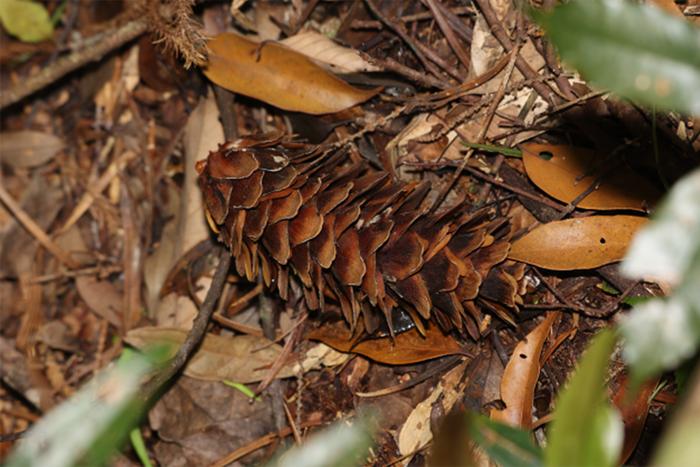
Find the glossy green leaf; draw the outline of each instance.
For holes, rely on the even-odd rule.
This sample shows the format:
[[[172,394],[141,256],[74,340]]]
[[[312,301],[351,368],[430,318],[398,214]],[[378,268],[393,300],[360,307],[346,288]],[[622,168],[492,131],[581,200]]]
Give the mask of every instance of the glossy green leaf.
[[[589,348],[584,354],[575,373],[566,387],[559,395],[549,436],[549,443],[545,452],[545,465],[552,467],[566,465],[600,467],[616,465],[621,451],[623,439],[623,425],[618,413],[609,403],[604,383],[607,376],[608,361],[615,343],[615,334],[610,330],[605,330],[595,337]]]
[[[0,0],[0,21],[7,32],[25,42],[38,42],[52,38],[53,33],[53,25],[47,11],[44,6],[39,3],[28,0]]]
[[[550,13],[534,13],[535,18],[543,27],[564,61],[580,71],[585,78],[620,95],[647,105],[694,114],[700,113],[700,30],[688,22],[670,15],[657,8],[621,0],[574,0],[556,8]]]
[[[470,429],[472,439],[489,455],[492,460],[502,467],[519,467],[523,466],[536,467],[542,465],[542,450],[533,444],[531,432],[494,421],[482,415],[476,415],[471,418]]]

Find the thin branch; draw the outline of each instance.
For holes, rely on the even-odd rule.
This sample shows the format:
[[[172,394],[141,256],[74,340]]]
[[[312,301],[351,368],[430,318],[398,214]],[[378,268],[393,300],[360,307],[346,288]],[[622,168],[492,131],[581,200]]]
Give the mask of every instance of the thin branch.
[[[14,86],[0,94],[0,110],[14,104],[51,84],[72,72],[91,62],[101,60],[106,54],[143,34],[147,29],[147,21],[139,18],[113,30],[101,35],[103,39],[92,46],[86,47],[56,61],[36,74],[20,81]]]
[[[202,340],[205,334],[207,326],[219,300],[226,282],[231,262],[231,255],[225,247],[218,247],[219,262],[210,287],[204,300],[194,320],[193,324],[177,354],[168,362],[165,368],[158,373],[145,385],[143,393],[147,399],[151,397],[168,381],[182,369]]]

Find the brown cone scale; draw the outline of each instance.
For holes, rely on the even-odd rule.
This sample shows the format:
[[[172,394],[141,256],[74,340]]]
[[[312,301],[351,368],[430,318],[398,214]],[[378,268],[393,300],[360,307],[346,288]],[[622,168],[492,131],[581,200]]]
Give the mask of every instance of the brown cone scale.
[[[485,210],[467,214],[458,206],[442,212],[430,212],[425,200],[430,190],[428,183],[406,183],[398,181],[361,159],[350,163],[347,154],[326,152],[317,147],[281,138],[258,138],[246,137],[222,145],[197,165],[200,185],[210,221],[232,253],[239,274],[251,281],[261,280],[284,299],[288,299],[291,290],[301,289],[308,309],[322,308],[329,297],[339,304],[346,320],[353,327],[362,319],[366,332],[373,333],[384,321],[392,331],[392,321],[398,310],[409,314],[420,330],[430,320],[447,332],[452,330],[478,338],[484,310],[510,322],[519,302],[518,283],[523,274],[523,266],[506,260],[509,248],[509,227],[504,220],[490,220]]]

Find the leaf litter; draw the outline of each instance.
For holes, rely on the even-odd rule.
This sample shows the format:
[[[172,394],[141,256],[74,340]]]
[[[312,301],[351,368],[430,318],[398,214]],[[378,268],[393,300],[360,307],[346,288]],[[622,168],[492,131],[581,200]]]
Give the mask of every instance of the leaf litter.
[[[147,36],[3,113],[0,131],[0,295],[0,342],[3,347],[0,424],[3,433],[21,432],[115,358],[127,346],[162,340],[182,342],[212,280],[211,236],[196,179],[195,164],[225,141],[222,125],[239,136],[293,133],[299,135],[321,134],[350,160],[367,160],[406,183],[430,183],[427,205],[445,189],[443,206],[470,212],[484,206],[493,225],[512,212],[509,258],[531,265],[514,272],[518,314],[507,315],[496,291],[469,312],[469,337],[441,333],[439,324],[355,340],[344,321],[325,321],[325,315],[342,316],[330,290],[323,311],[298,324],[304,301],[281,302],[231,271],[205,341],[183,374],[150,412],[143,429],[149,454],[163,465],[184,461],[199,466],[235,457],[246,464],[269,460],[295,430],[305,439],[309,428],[354,416],[368,406],[384,416],[367,464],[426,463],[438,424],[450,412],[469,408],[523,424],[546,418],[590,335],[608,322],[627,294],[654,295],[655,287],[638,285],[616,297],[599,292],[611,277],[601,266],[619,261],[663,188],[655,168],[649,128],[633,106],[596,94],[586,83],[563,72],[539,36],[524,34],[517,21],[529,21],[507,3],[479,1],[467,8],[448,1],[412,2],[317,2],[277,5],[257,0],[231,10],[211,4],[202,5],[204,23],[224,25],[210,42],[209,66],[203,72],[188,70]],[[112,32],[103,12],[70,1],[55,34],[63,49],[9,39],[12,61],[2,61],[3,83],[15,83],[61,55],[77,50],[67,38]],[[640,402],[624,413],[630,431],[624,447],[632,462],[644,461],[644,449],[635,450],[645,415],[661,421],[665,406],[652,413]],[[667,121],[659,136],[662,149],[685,147],[681,137],[693,144],[693,125],[679,119]],[[276,366],[280,392],[263,391],[255,402],[222,382],[252,383],[267,379]],[[282,314],[271,339],[262,337],[261,314],[270,304]],[[539,354],[549,335],[560,337],[551,358],[540,362]],[[663,168],[674,179],[685,171],[683,156]],[[235,99],[222,107],[220,90],[212,91],[211,82],[236,93]],[[448,233],[435,233],[424,251],[437,251]],[[609,134],[620,148],[610,146],[602,134],[590,131],[591,123]],[[492,246],[503,233],[492,230],[482,240]],[[537,226],[545,209],[560,217]],[[553,327],[545,312],[555,309],[561,318]],[[512,48],[518,48],[521,58],[508,65]],[[542,439],[543,427],[533,426],[534,439]],[[462,87],[485,72],[489,79]],[[505,284],[484,273],[486,284]],[[1,442],[0,459],[13,443]],[[518,391],[523,374],[528,391]],[[128,450],[121,459],[136,459]],[[523,160],[512,157],[520,147]]]

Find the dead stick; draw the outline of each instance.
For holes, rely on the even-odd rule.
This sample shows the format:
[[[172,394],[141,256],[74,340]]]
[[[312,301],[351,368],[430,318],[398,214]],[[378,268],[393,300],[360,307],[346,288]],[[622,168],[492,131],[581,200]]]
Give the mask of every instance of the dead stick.
[[[223,247],[218,247],[219,262],[210,287],[204,300],[194,320],[193,324],[177,354],[168,362],[166,366],[145,385],[143,393],[148,399],[156,394],[162,386],[182,369],[202,340],[211,317],[225,284],[231,262],[231,254]]]
[[[62,263],[73,270],[79,267],[78,263],[73,260],[68,253],[52,240],[49,236],[22,208],[5,189],[1,184],[0,187],[0,200],[15,217],[22,226],[45,248],[50,252]]]
[[[21,81],[16,85],[0,94],[0,110],[5,108],[44,88],[70,73],[91,62],[102,59],[106,54],[141,35],[147,30],[147,23],[143,18],[128,23],[103,36],[103,40],[91,47],[86,47],[56,61],[33,76]]]

